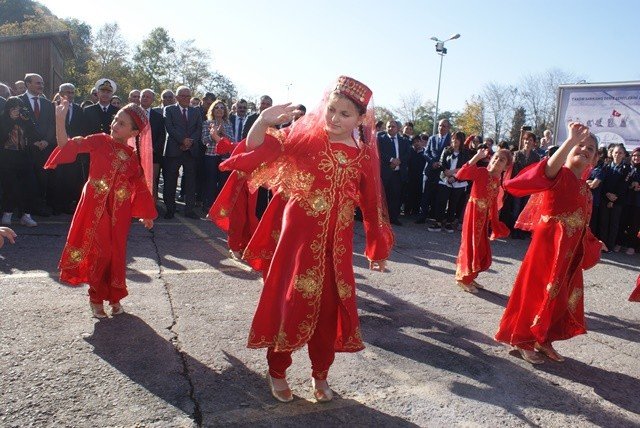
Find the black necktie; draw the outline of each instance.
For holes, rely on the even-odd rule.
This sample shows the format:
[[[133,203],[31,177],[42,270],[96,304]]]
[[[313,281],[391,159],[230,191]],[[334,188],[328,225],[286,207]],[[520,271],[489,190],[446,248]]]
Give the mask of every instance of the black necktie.
[[[105,113],[107,113],[108,107],[103,107],[104,114]]]
[[[395,158],[397,158],[399,157],[398,152],[396,149],[397,137],[393,137],[392,139],[393,147],[395,155]]]
[[[237,117],[238,123],[238,133],[236,138],[238,142],[239,141],[242,140],[242,136],[243,126],[242,121],[243,123],[242,117]]]
[[[453,160],[457,159],[458,155],[454,154],[452,156],[452,160]]]

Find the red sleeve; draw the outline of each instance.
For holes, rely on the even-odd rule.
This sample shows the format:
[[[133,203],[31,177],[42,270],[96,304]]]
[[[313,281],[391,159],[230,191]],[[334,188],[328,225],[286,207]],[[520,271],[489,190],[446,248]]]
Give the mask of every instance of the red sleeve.
[[[476,165],[472,165],[465,163],[459,170],[456,174],[456,180],[462,181],[471,180],[471,181],[475,180],[479,177],[482,172],[481,170],[484,169],[486,172],[486,168],[481,168]]]
[[[548,178],[545,173],[545,168],[547,164],[547,159],[533,164],[524,169],[514,178],[504,181],[504,187],[509,193],[516,197],[521,197],[529,195],[551,189],[560,180],[558,179],[564,172],[564,166],[560,171],[557,176],[553,179]]]
[[[77,141],[73,139],[69,139],[66,145],[62,148],[56,146],[45,164],[43,169],[55,169],[58,165],[70,163],[74,162],[79,153],[89,153],[94,150],[97,146],[106,142],[107,134],[94,134]]]
[[[360,184],[360,206],[363,216],[363,221],[365,233],[365,255],[369,260],[376,261],[388,259],[389,255],[394,243],[394,236],[390,225],[388,219],[384,213],[381,189],[375,188],[374,181],[367,180],[367,171],[364,171]]]
[[[146,181],[141,169],[139,169],[139,173],[134,180],[134,193],[132,196],[132,217],[144,219],[155,219],[158,215],[156,208],[155,203],[147,185]]]
[[[581,267],[585,270],[589,269],[594,266],[600,259],[601,252],[602,246],[601,242],[594,236],[587,226],[583,240],[584,250],[584,254]]]
[[[238,170],[246,173],[250,173],[257,168],[263,163],[268,163],[272,162],[280,156],[284,150],[280,140],[271,135],[265,135],[263,144],[251,151],[247,152],[245,140],[244,139],[234,151],[232,156],[220,164],[220,171]]]

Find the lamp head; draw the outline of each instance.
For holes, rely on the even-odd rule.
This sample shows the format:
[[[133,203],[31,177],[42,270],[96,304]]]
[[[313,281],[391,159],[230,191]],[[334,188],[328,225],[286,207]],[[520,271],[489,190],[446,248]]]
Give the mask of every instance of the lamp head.
[[[448,39],[451,40],[452,40],[460,38],[460,35],[461,34],[457,33],[453,35]]]
[[[430,38],[430,40],[438,42],[439,41],[437,37],[434,36]]]

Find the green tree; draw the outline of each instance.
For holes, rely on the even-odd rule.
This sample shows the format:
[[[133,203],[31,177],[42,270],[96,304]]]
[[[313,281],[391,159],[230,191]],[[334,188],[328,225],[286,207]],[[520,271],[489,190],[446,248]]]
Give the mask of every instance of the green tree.
[[[172,70],[175,52],[175,41],[169,35],[166,29],[162,27],[157,27],[152,30],[148,36],[135,49],[135,53],[133,57],[133,82],[138,89],[150,88],[159,93],[164,89],[172,85]]]
[[[382,121],[385,123],[391,120],[395,120],[396,118],[394,113],[389,109],[383,106],[375,106],[375,115],[376,121]]]
[[[44,5],[32,0],[0,0],[0,26],[4,26],[6,24],[19,24],[36,19],[51,18],[56,18]]]
[[[195,40],[187,40],[179,44],[173,68],[176,72],[175,80],[177,85],[186,85],[194,92],[203,92],[205,83],[213,77],[213,73],[209,70],[210,53],[195,46]]]
[[[100,28],[96,34],[95,41],[93,45],[94,57],[88,64],[88,82],[92,83],[103,77],[109,78],[115,81],[118,86],[118,95],[122,96],[127,94],[132,87],[132,79],[131,66],[127,56],[128,46],[120,32],[119,24],[115,23],[107,23]]]
[[[509,136],[510,142],[514,143],[519,144],[521,128],[526,122],[526,111],[524,107],[520,106],[515,109],[510,132]]]
[[[458,116],[456,121],[457,127],[468,135],[483,135],[484,131],[484,106],[480,97],[475,96],[474,95],[470,101],[465,101],[465,105],[463,111]]]
[[[217,98],[229,101],[237,97],[237,90],[235,86],[231,80],[227,77],[217,72],[213,72],[211,78],[205,83],[205,87],[206,91],[213,92],[217,97]]]
[[[65,61],[65,80],[74,84],[77,88],[76,95],[79,99],[86,97],[94,83],[89,81],[89,63],[93,58],[94,55],[92,49],[93,38],[91,27],[87,24],[74,18],[63,20],[69,30],[73,49],[75,57]]]

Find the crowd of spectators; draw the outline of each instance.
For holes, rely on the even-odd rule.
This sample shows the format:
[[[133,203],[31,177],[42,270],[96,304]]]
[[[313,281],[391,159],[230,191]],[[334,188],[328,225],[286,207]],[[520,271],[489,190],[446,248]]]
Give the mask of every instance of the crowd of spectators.
[[[499,149],[504,148],[511,150],[514,156],[513,167],[505,173],[504,179],[514,177],[526,167],[552,155],[558,147],[554,141],[551,131],[545,130],[540,139],[527,128],[522,130],[520,142],[495,144],[493,139],[476,135],[466,136],[462,131],[452,132],[450,122],[444,118],[438,124],[438,133],[434,135],[422,134],[414,135],[412,122],[407,122],[403,127],[397,120],[390,121],[386,124],[378,122],[378,142],[381,153],[383,183],[389,174],[395,175],[400,184],[384,185],[391,223],[401,226],[400,217],[411,218],[418,224],[426,224],[427,229],[432,232],[444,231],[450,233],[461,229],[464,212],[473,182],[457,181],[455,176],[460,167],[476,154],[479,148]],[[630,156],[623,143],[600,147],[598,162],[590,172],[587,183],[592,192],[593,202],[590,225],[594,234],[606,244],[605,252],[611,251],[618,252],[624,250],[629,256],[640,250],[640,240],[637,235],[640,230],[640,147],[634,149]],[[529,198],[517,198],[505,193],[499,217],[511,228],[511,239],[527,239],[530,234],[513,227]]]
[[[173,219],[176,213],[176,200],[184,203],[184,217],[199,218],[205,216],[229,175],[218,170],[219,163],[230,155],[215,148],[223,137],[235,143],[245,138],[251,126],[261,112],[274,103],[268,95],[261,97],[256,111],[249,111],[249,103],[242,98],[234,102],[218,98],[209,91],[199,98],[186,86],[163,90],[156,104],[156,93],[150,89],[134,89],[124,96],[117,95],[117,83],[109,79],[99,79],[87,100],[76,103],[74,85],[65,82],[49,100],[43,93],[44,81],[37,73],[27,73],[24,79],[10,86],[0,83],[0,205],[2,212],[2,225],[10,225],[16,217],[23,226],[38,226],[31,214],[42,217],[73,212],[87,178],[90,159],[82,154],[75,163],[47,172],[42,166],[55,146],[54,105],[65,97],[71,104],[67,121],[67,134],[72,137],[109,131],[114,114],[126,103],[136,103],[146,110],[150,120],[153,150],[154,199],[158,200],[160,176],[164,181],[163,199],[165,219]],[[509,148],[514,154],[514,163],[506,178],[513,177],[526,167],[551,154],[557,147],[549,130],[539,137],[524,128],[519,142],[495,144],[491,138],[451,131],[451,123],[444,118],[438,124],[436,135],[414,134],[414,125],[393,120],[377,123],[382,178],[390,219],[393,225],[401,226],[401,217],[423,224],[432,232],[460,230],[465,208],[473,183],[455,179],[456,172],[481,148]],[[640,147],[629,155],[623,143],[600,148],[598,164],[591,170],[587,182],[593,194],[593,206],[590,225],[593,232],[613,251],[633,254],[640,249],[640,241],[637,236],[640,226]],[[513,239],[527,239],[527,234],[514,228],[515,221],[527,202],[527,198],[515,198],[507,194],[500,213],[501,219],[511,227]],[[266,190],[260,189],[257,215],[263,211],[270,196]],[[305,114],[305,106],[298,105],[296,119]],[[176,195],[179,179],[181,191]]]
[[[163,193],[164,219],[173,219],[176,213],[176,200],[184,203],[184,217],[201,218],[206,214],[229,175],[219,171],[218,164],[231,153],[218,151],[216,145],[223,137],[234,143],[246,138],[249,129],[261,111],[272,105],[272,99],[265,95],[260,98],[258,111],[250,111],[248,102],[243,99],[234,101],[219,99],[211,91],[198,98],[187,86],[164,90],[160,95],[160,103],[156,103],[156,93],[150,89],[134,89],[124,96],[117,95],[117,83],[107,77],[97,81],[88,99],[76,104],[76,88],[70,83],[61,84],[58,92],[49,98],[43,93],[44,81],[40,75],[28,72],[23,81],[15,82],[11,87],[0,83],[0,205],[3,225],[11,225],[16,213],[22,225],[32,227],[38,225],[31,215],[46,217],[63,213],[73,214],[87,178],[90,160],[84,153],[72,164],[45,171],[42,166],[56,145],[54,107],[63,98],[69,100],[70,108],[67,120],[67,133],[71,137],[110,132],[111,123],[117,111],[127,103],[139,104],[146,111],[150,121],[153,152],[154,199],[158,200],[159,183],[162,176],[164,186]],[[299,104],[296,118],[306,113],[305,107]],[[269,195],[263,195],[265,205]]]

